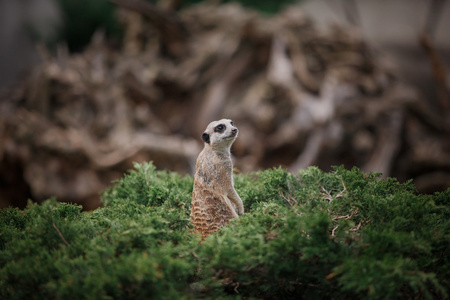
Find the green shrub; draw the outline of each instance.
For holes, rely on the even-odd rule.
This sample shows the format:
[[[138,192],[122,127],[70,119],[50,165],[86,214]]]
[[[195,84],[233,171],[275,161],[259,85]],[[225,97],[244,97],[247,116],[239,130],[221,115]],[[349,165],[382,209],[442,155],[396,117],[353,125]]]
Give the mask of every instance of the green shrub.
[[[450,287],[450,190],[432,195],[419,195],[411,182],[401,183],[394,179],[380,179],[379,174],[364,174],[358,169],[347,170],[337,166],[331,174],[313,167],[291,174],[280,168],[249,174],[236,174],[235,186],[245,204],[246,214],[207,238],[202,244],[189,222],[190,204],[193,181],[192,177],[155,169],[151,163],[139,164],[102,195],[104,207],[90,212],[82,212],[79,206],[61,203],[52,198],[40,205],[30,203],[24,211],[11,208],[0,211],[0,299],[164,299],[229,298],[233,297],[271,299],[427,299],[448,298]]]

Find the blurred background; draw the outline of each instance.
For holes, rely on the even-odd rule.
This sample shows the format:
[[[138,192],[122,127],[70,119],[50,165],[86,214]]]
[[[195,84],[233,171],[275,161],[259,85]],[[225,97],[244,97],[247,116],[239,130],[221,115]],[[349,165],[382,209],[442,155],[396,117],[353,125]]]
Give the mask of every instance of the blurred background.
[[[40,202],[52,196],[61,201],[79,203],[87,210],[98,207],[101,192],[132,167],[132,162],[153,161],[158,168],[193,175],[196,158],[203,146],[199,137],[209,122],[222,118],[231,118],[241,131],[232,149],[237,172],[250,172],[281,165],[293,172],[314,164],[327,172],[335,165],[356,166],[367,172],[378,172],[401,181],[412,179],[420,193],[432,193],[450,188],[450,6],[447,0],[330,0],[276,1],[90,0],[0,0],[0,207],[24,207],[29,199]]]

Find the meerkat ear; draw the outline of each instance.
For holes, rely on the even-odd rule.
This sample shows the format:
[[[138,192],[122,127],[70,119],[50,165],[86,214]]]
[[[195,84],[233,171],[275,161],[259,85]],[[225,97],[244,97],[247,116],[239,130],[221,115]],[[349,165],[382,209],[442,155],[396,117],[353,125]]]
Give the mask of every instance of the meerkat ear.
[[[210,138],[209,134],[205,133],[203,133],[202,136],[202,140],[207,143],[209,144],[210,142]]]

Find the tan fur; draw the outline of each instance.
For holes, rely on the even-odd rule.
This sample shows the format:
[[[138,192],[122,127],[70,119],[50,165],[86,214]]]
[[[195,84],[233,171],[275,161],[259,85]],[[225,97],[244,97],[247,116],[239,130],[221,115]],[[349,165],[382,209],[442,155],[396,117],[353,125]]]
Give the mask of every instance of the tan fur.
[[[221,227],[225,225],[233,218],[238,218],[238,215],[243,215],[244,211],[242,201],[234,188],[231,157],[230,150],[232,144],[237,137],[238,133],[237,129],[229,119],[223,119],[209,124],[204,133],[208,135],[209,139],[209,143],[205,142],[204,148],[197,158],[195,178],[193,192],[192,207],[190,216],[192,224],[195,226],[195,231],[201,234],[203,238],[216,231]],[[222,133],[217,131],[218,125],[223,125],[225,128]]]

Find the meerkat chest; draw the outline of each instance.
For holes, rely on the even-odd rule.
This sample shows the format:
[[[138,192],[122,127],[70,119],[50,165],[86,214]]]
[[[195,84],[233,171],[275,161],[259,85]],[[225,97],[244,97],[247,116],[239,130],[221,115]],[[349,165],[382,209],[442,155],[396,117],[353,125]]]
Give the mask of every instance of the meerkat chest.
[[[231,159],[227,158],[208,157],[199,157],[197,164],[196,179],[200,184],[209,186],[212,188],[219,186],[226,186],[231,184],[232,178],[232,166]]]

